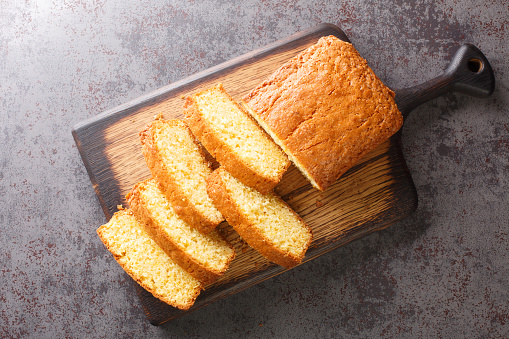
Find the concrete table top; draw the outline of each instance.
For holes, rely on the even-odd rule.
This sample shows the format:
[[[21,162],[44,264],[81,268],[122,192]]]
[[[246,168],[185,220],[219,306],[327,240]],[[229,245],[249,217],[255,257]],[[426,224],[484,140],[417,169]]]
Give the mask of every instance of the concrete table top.
[[[509,337],[509,220],[507,188],[509,184],[509,4],[506,0],[406,1],[239,1],[8,1],[0,1],[0,338],[161,337],[203,337],[207,338],[250,337],[359,337],[413,338],[418,337]],[[392,88],[403,88],[423,82],[441,73],[460,45],[469,41],[481,49],[491,62],[498,82],[495,92],[488,100],[450,93],[415,109],[403,127],[403,150],[420,198],[417,212],[397,224],[342,247],[282,275],[181,318],[156,327],[149,324],[137,298],[132,280],[122,271],[96,235],[96,229],[106,221],[70,132],[73,125],[163,86],[325,21],[341,27],[382,80]]]

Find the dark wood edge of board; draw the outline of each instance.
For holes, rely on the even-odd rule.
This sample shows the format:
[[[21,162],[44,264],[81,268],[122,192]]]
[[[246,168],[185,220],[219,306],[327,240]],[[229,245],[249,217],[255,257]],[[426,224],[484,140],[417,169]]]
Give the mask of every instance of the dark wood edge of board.
[[[81,141],[78,137],[76,130],[72,129],[72,135],[74,139],[81,157],[90,179],[92,186],[94,190],[105,215],[108,220],[112,217],[107,214],[107,209],[105,209],[106,203],[99,189],[97,181],[92,171],[86,152],[82,152]]]

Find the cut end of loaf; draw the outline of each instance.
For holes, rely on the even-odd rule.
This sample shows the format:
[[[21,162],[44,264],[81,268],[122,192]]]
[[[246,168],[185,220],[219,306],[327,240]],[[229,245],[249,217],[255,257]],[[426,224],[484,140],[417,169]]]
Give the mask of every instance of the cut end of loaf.
[[[321,191],[324,191],[326,187],[316,182],[314,178],[285,145],[285,143],[280,139],[278,137],[265,121],[259,117],[257,113],[242,99],[242,104],[244,108],[257,122],[272,139],[285,153],[289,159],[312,185],[312,186]]]
[[[385,86],[351,44],[332,36],[321,37],[318,42],[288,61],[267,79],[242,99],[251,114],[282,148],[302,174],[319,190],[325,190],[367,153],[382,143],[399,130],[403,122],[402,116],[394,102],[394,92]]]

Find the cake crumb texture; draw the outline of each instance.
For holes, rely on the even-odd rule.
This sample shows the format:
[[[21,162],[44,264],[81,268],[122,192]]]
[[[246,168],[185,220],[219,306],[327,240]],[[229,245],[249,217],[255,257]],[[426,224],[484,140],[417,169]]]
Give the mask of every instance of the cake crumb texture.
[[[154,179],[149,179],[135,185],[130,194],[126,197],[134,214],[146,227],[147,232],[169,256],[193,276],[206,284],[214,281],[220,278],[228,268],[235,255],[235,251],[230,243],[215,230],[204,235],[181,219],[174,211],[159,185]]]
[[[146,126],[140,135],[144,157],[153,177],[157,180],[166,196],[170,202],[176,214],[192,227],[205,234],[209,233],[213,229],[224,219],[220,213],[213,204],[206,191],[206,179],[212,171],[197,140],[184,122],[180,120],[166,120],[159,119]]]
[[[199,140],[212,156],[233,175],[244,184],[264,193],[271,191],[277,184],[288,167],[290,162],[285,154],[250,116],[225,90],[222,85],[218,84],[187,98],[184,107],[185,121]]]
[[[278,196],[272,192],[265,195],[243,184],[221,167],[214,171],[207,181],[207,187],[209,194],[218,208],[226,218],[228,222],[248,244],[269,260],[284,267],[289,268],[298,265],[302,260],[312,240],[312,231],[297,214]]]
[[[130,210],[125,209],[115,213],[109,222],[98,228],[97,233],[102,241],[123,269],[139,284],[157,298],[170,305],[183,310],[189,309],[194,303],[202,288],[201,282],[193,277],[170,258],[149,236]]]

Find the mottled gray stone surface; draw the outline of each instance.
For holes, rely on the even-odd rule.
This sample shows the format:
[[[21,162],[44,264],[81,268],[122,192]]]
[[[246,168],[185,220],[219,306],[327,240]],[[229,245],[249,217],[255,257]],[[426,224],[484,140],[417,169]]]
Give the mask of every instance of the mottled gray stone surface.
[[[401,338],[428,337],[509,337],[509,220],[507,189],[509,182],[509,4],[506,0],[379,1],[136,1],[127,0],[0,1],[0,337],[58,338],[67,337],[290,337],[378,337]],[[491,61],[498,81],[494,95],[486,100],[450,94],[415,109],[403,128],[403,149],[420,197],[419,209],[406,220],[346,246],[241,293],[157,328],[148,323],[129,279],[106,251],[94,231],[105,219],[71,135],[72,125],[148,92],[323,21],[341,26],[378,75],[394,89],[416,84],[440,74],[456,50],[464,41],[477,45]]]

